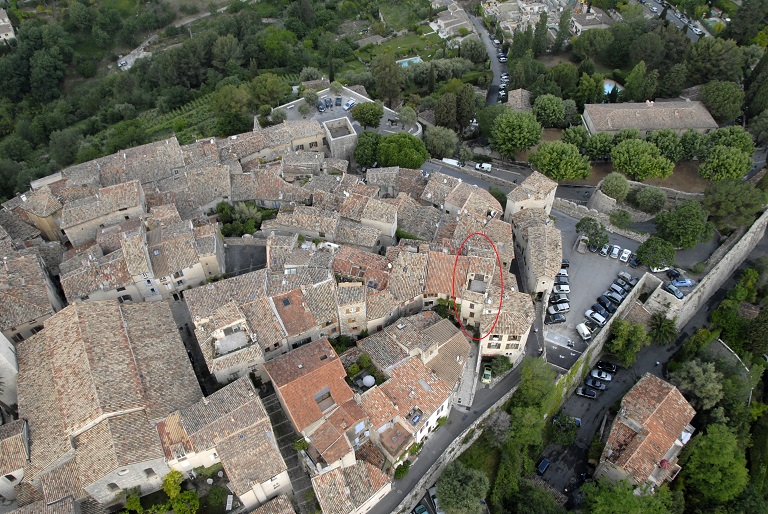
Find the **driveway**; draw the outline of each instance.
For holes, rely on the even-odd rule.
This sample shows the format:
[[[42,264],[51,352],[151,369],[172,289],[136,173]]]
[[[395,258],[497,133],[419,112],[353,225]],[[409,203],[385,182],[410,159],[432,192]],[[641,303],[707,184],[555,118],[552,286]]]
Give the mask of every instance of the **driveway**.
[[[571,292],[570,297],[570,311],[565,314],[567,322],[560,324],[546,326],[544,338],[548,362],[567,371],[589,346],[581,340],[574,327],[585,320],[584,312],[596,302],[598,297],[606,291],[617,277],[618,272],[624,271],[638,278],[643,271],[634,270],[617,259],[602,257],[597,253],[588,252],[581,254],[572,249],[577,238],[576,225],[578,220],[552,210],[551,214],[555,219],[556,227],[561,230],[563,243],[563,257],[571,261],[568,269]],[[609,234],[609,243],[619,245],[622,249],[628,248],[634,253],[640,243],[614,234]]]

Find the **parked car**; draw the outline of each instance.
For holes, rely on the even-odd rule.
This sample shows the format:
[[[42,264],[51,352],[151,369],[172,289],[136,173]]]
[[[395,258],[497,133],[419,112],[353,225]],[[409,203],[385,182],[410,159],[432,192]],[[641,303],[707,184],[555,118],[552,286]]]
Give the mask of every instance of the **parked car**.
[[[571,306],[567,303],[559,303],[561,304],[550,305],[547,310],[548,314],[560,314],[564,313],[569,312]]]
[[[544,323],[547,325],[557,324],[566,322],[566,318],[563,314],[555,313],[553,314],[547,314],[545,317]]]
[[[485,366],[483,372],[481,379],[481,382],[485,384],[489,384],[491,383],[492,375],[492,371],[490,366]]]
[[[488,173],[491,173],[492,169],[492,165],[489,163],[478,163],[474,166],[476,170]]]
[[[316,106],[318,111],[321,113],[325,112],[326,110],[324,102],[322,100],[318,100],[317,104]]]
[[[618,273],[618,278],[622,279],[625,282],[632,288],[633,288],[637,285],[638,281],[638,280],[628,273],[623,271],[622,271]]]
[[[684,295],[678,288],[671,283],[669,283],[665,286],[665,290],[672,294],[677,298],[679,299],[683,299]]]
[[[630,258],[628,263],[631,268],[636,268],[641,264],[639,260],[635,254],[631,254]]]
[[[589,341],[592,337],[592,331],[588,328],[587,327],[585,323],[581,323],[576,326],[576,328],[577,332],[584,342],[585,341]]]
[[[546,458],[542,458],[542,460],[538,463],[537,468],[537,472],[539,475],[543,475],[546,471],[550,465],[550,461]]]
[[[340,96],[335,98],[335,106],[342,106],[342,96],[341,98]]]
[[[589,245],[588,246],[588,250],[592,253],[597,253],[599,249],[599,248],[597,245],[591,244]]]
[[[507,57],[503,56],[501,57],[498,58],[498,59],[500,63],[506,63],[508,61]]]
[[[580,387],[576,389],[576,395],[591,399],[595,399],[597,397],[597,393],[595,390],[585,387]]]
[[[562,268],[569,268],[570,264],[568,259],[562,259],[561,269]]]
[[[631,291],[632,287],[626,282],[622,279],[618,278],[613,282],[627,292]]]
[[[614,292],[618,295],[622,297],[623,300],[626,296],[626,292],[622,287],[615,283],[614,283],[612,284],[611,284],[609,289]]]
[[[444,511],[441,510],[439,505],[437,496],[436,495],[436,486],[432,486],[432,487],[428,489],[428,491],[435,507],[437,513],[440,514],[444,514]]]
[[[569,285],[555,285],[553,288],[553,292],[556,294],[568,294],[570,293],[570,289]]]
[[[345,111],[349,111],[351,109],[357,104],[356,100],[352,99],[350,99],[344,104],[343,108]]]
[[[627,249],[624,249],[621,254],[619,258],[621,262],[627,263],[631,254],[631,250]]]
[[[666,266],[661,266],[663,267],[656,268],[652,267],[650,268],[651,272],[656,273],[664,272],[670,269],[670,267]]]
[[[567,295],[563,294],[552,294],[549,300],[551,304],[554,304],[569,303],[569,299]]]
[[[694,283],[693,281],[687,278],[683,277],[671,281],[673,282],[671,283],[676,287],[691,287]]]
[[[604,390],[606,389],[606,385],[605,383],[593,378],[588,378],[585,380],[585,384],[590,387],[594,389],[600,390]]]
[[[574,417],[567,415],[563,416],[555,415],[552,419],[554,425],[561,427],[565,425],[569,419],[573,421],[576,427],[581,427],[581,418]],[[563,418],[565,418],[565,422]]]
[[[420,504],[416,506],[412,512],[412,514],[428,514],[428,510],[427,509],[424,505]]]
[[[595,331],[599,330],[600,326],[594,320],[590,319],[586,319],[583,324],[584,324],[591,333],[594,333]]]
[[[329,109],[333,107],[333,100],[330,98],[325,98],[324,100],[326,108]]]
[[[569,277],[568,272],[566,268],[561,268],[557,275],[558,276]]]
[[[598,303],[596,303],[591,306],[591,309],[599,314],[604,318],[607,319],[610,317],[610,313],[603,306]]]
[[[680,271],[674,268],[672,268],[666,271],[666,273],[667,277],[671,280],[678,279],[681,275]]]
[[[554,280],[554,284],[557,285],[569,285],[569,281],[568,277],[562,276],[556,276]]]
[[[598,369],[593,369],[590,374],[592,378],[593,378],[606,382],[610,382],[612,379],[612,375],[602,370]]]
[[[605,325],[607,321],[603,316],[596,312],[591,309],[588,309],[585,313],[585,317],[593,320],[598,323],[601,327]]]
[[[691,27],[691,29],[695,34],[700,36],[704,34],[704,32],[700,29],[696,27]]]
[[[607,361],[602,361],[602,360],[597,362],[596,367],[600,370],[604,371],[608,373],[613,373],[613,374],[617,373],[618,369],[618,367],[614,364]]]
[[[612,245],[610,251],[610,258],[617,259],[619,256],[621,249],[618,245]]]
[[[623,302],[624,298],[625,297],[621,296],[613,291],[607,291],[602,295],[605,296],[610,301],[614,303],[617,307],[618,306]]]
[[[648,9],[652,12],[655,13],[659,12],[659,9],[657,7],[653,6],[652,6]]]
[[[599,254],[601,255],[599,256],[607,257],[611,247],[611,245],[607,244],[605,244],[600,250]]]
[[[601,295],[597,300],[600,305],[607,311],[611,314],[615,313],[616,309],[616,307],[606,296],[602,295]]]

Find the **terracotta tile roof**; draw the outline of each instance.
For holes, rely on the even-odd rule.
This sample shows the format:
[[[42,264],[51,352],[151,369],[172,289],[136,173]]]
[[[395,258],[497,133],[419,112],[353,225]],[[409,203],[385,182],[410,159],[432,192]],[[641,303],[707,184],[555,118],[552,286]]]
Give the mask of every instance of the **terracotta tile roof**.
[[[379,187],[392,189],[396,196],[402,193],[410,197],[417,199],[421,197],[428,180],[423,176],[421,170],[395,167],[389,167],[387,168],[374,168],[367,170],[366,176],[368,184]]]
[[[354,465],[346,468],[336,468],[326,473],[312,478],[313,487],[318,501],[324,514],[349,514],[355,511],[373,496],[377,494],[389,484],[389,479],[383,472],[366,462],[358,462]]]
[[[24,421],[19,419],[0,426],[0,474],[4,475],[25,467],[28,456],[25,448],[23,434]]]
[[[386,223],[395,223],[397,220],[397,209],[394,205],[372,198],[365,206],[362,211],[361,218]]]
[[[400,302],[387,290],[375,292],[376,291],[370,289],[366,297],[366,315],[368,321],[376,320],[389,315],[397,310]]]
[[[290,143],[294,140],[316,135],[320,135],[324,133],[323,128],[317,120],[313,119],[299,120],[285,121],[280,124],[264,128],[257,124],[254,130],[255,133],[263,133],[266,141],[266,147],[270,148]]]
[[[322,417],[323,413],[315,399],[317,394],[327,390],[335,403],[339,405],[352,399],[354,394],[345,381],[346,373],[340,360],[326,338],[322,338],[265,363],[264,367],[282,399],[288,413],[298,431],[302,431],[307,427]]]
[[[644,484],[676,441],[683,433],[696,413],[677,388],[652,374],[646,373],[622,399],[621,408],[612,428],[601,460],[607,460],[627,472],[637,484]]]
[[[410,353],[405,349],[392,338],[389,332],[382,331],[373,333],[367,337],[357,341],[357,346],[370,356],[375,365],[380,369],[387,370],[408,358]]]
[[[464,182],[459,182],[445,197],[445,203],[453,205],[459,208],[463,206],[469,197],[477,187]]]
[[[681,101],[673,102],[606,104],[585,104],[585,118],[590,132],[611,131],[617,131],[626,128],[633,128],[642,131],[668,129],[676,130],[699,129],[715,129],[719,126],[701,102]]]
[[[346,431],[367,418],[366,414],[356,400],[352,399],[347,401],[340,405],[327,417],[328,421],[340,431]]]
[[[365,302],[365,286],[360,282],[344,282],[337,285],[337,304],[340,308],[349,305],[359,304]]]
[[[395,298],[401,301],[407,301],[418,296],[422,293],[426,277],[427,255],[405,251],[400,253],[393,264],[393,269],[390,277],[389,290]]]
[[[176,272],[192,266],[200,262],[200,258],[196,250],[195,239],[191,221],[180,221],[156,228],[146,233],[150,261],[155,278],[169,276]]]
[[[0,209],[0,231],[3,231],[9,238],[16,240],[26,240],[33,239],[40,236],[40,231],[20,218],[19,216],[12,211],[4,209]],[[6,236],[2,236],[1,239]]]
[[[219,157],[216,141],[213,137],[209,139],[202,139],[190,144],[181,146],[182,156],[185,165],[189,165],[200,162],[208,163],[213,162],[217,162]]]
[[[184,455],[195,450],[182,423],[180,411],[176,411],[157,423],[156,427],[167,460],[173,459],[180,455]]]
[[[544,175],[534,170],[531,175],[524,180],[514,189],[507,195],[507,199],[513,202],[519,202],[529,200],[542,200],[548,196],[552,191],[557,188],[558,184]]]
[[[344,219],[340,219],[337,226],[334,241],[339,244],[352,244],[363,247],[370,248],[377,246],[379,240],[380,230]]]
[[[81,249],[78,253],[72,255],[60,265],[60,278],[62,287],[67,298],[71,302],[87,296],[94,292],[101,290],[107,291],[133,284],[133,278],[121,249],[105,255],[98,244],[93,244]]]
[[[245,429],[234,435],[219,442],[217,446],[217,451],[225,471],[232,485],[232,490],[236,495],[241,496],[249,492],[254,485],[262,484],[287,470],[286,465],[278,449],[274,434],[269,423],[261,423]]]
[[[51,503],[56,502],[65,498],[71,497],[78,501],[88,497],[88,493],[84,490],[79,478],[80,474],[75,458],[70,459],[53,469],[41,475],[40,480],[43,493],[47,502]]]
[[[424,294],[444,294],[451,297],[453,289],[454,276],[462,277],[466,275],[466,259],[461,258],[457,259],[455,255],[439,252],[430,251],[428,254],[428,260],[426,278],[424,290]],[[459,280],[455,285],[455,290],[457,293],[463,280]],[[456,275],[454,275],[454,264],[456,264]]]
[[[543,276],[553,278],[560,271],[562,260],[562,243],[561,232],[553,226],[548,225],[546,226],[537,226],[529,229],[527,246],[530,256],[530,265],[534,271],[534,275],[539,277]]]
[[[414,430],[420,429],[424,424],[430,415],[434,412],[450,397],[452,388],[425,366],[420,359],[412,357],[398,365],[389,371],[390,378],[380,386],[383,391],[397,407],[401,417],[406,418],[413,408],[421,410],[423,414],[421,418],[416,424],[412,424]]]
[[[218,237],[218,223],[207,223],[193,227],[194,241],[198,257],[205,256],[211,256],[216,254],[216,248],[218,244],[224,244],[219,242]]]
[[[185,291],[185,302],[196,325],[209,318],[215,309],[235,299],[244,304],[262,298],[266,296],[266,279],[267,273],[264,269],[212,283]]]
[[[345,435],[344,431],[338,429],[329,421],[325,420],[316,428],[312,432],[307,434],[309,440],[328,466],[339,460],[346,455],[353,451],[351,446]]]
[[[274,296],[272,300],[278,315],[289,337],[292,336],[302,334],[316,326],[317,322],[312,315],[300,287],[286,293]]]
[[[144,228],[140,227],[137,231],[124,234],[121,242],[123,254],[129,271],[134,276],[146,274],[154,276],[154,272],[151,267],[151,263],[149,255],[146,232]]]
[[[393,419],[398,415],[398,411],[390,398],[381,390],[379,386],[375,386],[365,391],[361,396],[361,406],[369,418],[373,428],[377,430]]]
[[[345,245],[340,245],[340,247],[333,256],[333,271],[346,278],[362,278],[368,287],[381,290],[387,286],[389,278],[390,270],[389,262],[385,257],[367,252]]]
[[[379,189],[377,187],[361,183],[359,183],[349,188],[349,193],[356,194],[373,198],[377,197],[379,193]]]
[[[305,206],[297,206],[293,212],[281,211],[277,216],[275,222],[279,225],[324,233],[326,238],[332,238],[335,234],[337,225],[339,221],[339,214],[333,212]]]
[[[276,497],[252,511],[252,514],[296,514],[294,509],[290,501],[287,496],[283,494]]]
[[[325,158],[322,167],[324,172],[331,173],[338,172],[345,173],[348,171],[349,161],[343,159],[331,158]]]
[[[283,341],[287,335],[274,310],[269,298],[265,297],[255,301],[241,305],[241,311],[245,316],[251,328],[257,337],[257,341],[262,349],[270,348],[275,344]]]
[[[338,316],[336,298],[336,282],[332,278],[323,282],[317,284],[306,286],[302,288],[308,307],[314,318],[321,327],[325,327],[328,324],[338,324]]]
[[[468,212],[478,217],[487,221],[489,216],[493,216],[497,218],[502,216],[503,208],[496,198],[487,191],[476,186],[472,186],[473,189],[461,207],[461,212],[464,213]]]
[[[426,362],[426,367],[452,388],[457,384],[460,379],[468,356],[470,351],[470,344],[465,335],[460,330],[455,328],[451,322],[447,320],[442,320],[448,323],[455,331],[452,336],[446,339],[442,338],[437,354]],[[432,339],[437,339],[433,335]]]
[[[311,151],[293,151],[284,154],[281,161],[283,176],[287,174],[304,174],[308,175],[317,173],[320,171],[324,157],[323,153]]]
[[[480,320],[481,333],[486,334],[495,321],[494,333],[514,335],[522,335],[530,328],[534,320],[535,310],[530,295],[523,293],[509,290],[509,284],[506,284],[502,305],[502,311],[496,323],[499,297],[497,287],[490,290],[487,297],[493,301],[492,305],[486,305]]]
[[[397,166],[394,167],[370,168],[366,171],[366,179],[369,184],[381,187],[388,187],[395,188],[400,168]]]
[[[431,241],[435,235],[440,217],[440,211],[432,206],[424,206],[420,204],[412,198],[404,193],[400,193],[396,200],[389,200],[397,205],[397,212],[398,228],[424,240]]]
[[[68,497],[54,503],[50,504],[45,500],[41,500],[18,508],[9,512],[9,514],[80,514],[80,508],[72,497]]]
[[[115,212],[125,208],[140,207],[143,193],[139,181],[132,181],[99,189],[96,195],[65,204],[62,210],[60,225],[62,229],[70,228]]]
[[[5,255],[0,266],[0,330],[7,330],[53,314],[54,310],[47,292],[46,275],[41,258],[38,253],[34,251],[24,250]]]
[[[267,285],[267,293],[271,296],[275,296],[287,293],[297,288],[325,281],[331,277],[329,269],[309,267],[306,267],[298,267],[295,274],[285,274],[281,272],[272,272],[267,275],[266,283]]]
[[[331,211],[341,211],[345,196],[334,193],[317,190],[312,193],[312,205],[320,209]]]
[[[346,195],[339,211],[340,216],[359,222],[366,205],[371,201],[370,197],[353,194]]]
[[[433,172],[430,176],[423,192],[421,199],[431,204],[441,205],[445,204],[446,197],[461,183],[460,179],[449,176],[439,172]]]
[[[74,437],[77,465],[80,475],[80,482],[88,486],[118,468],[134,464],[162,458],[163,452],[159,437],[143,410],[108,418]]]
[[[61,209],[62,205],[52,193],[48,187],[44,187],[24,196],[27,200],[22,202],[21,207],[24,210],[39,217],[44,218],[52,215]]]
[[[308,202],[311,197],[311,192],[303,187],[285,181],[279,176],[279,172],[272,170],[259,170],[251,173],[231,174],[232,196],[232,201],[244,201],[248,200],[259,201],[282,201],[302,203]]]
[[[321,175],[314,175],[303,187],[314,194],[318,192],[335,193],[341,182],[342,176],[336,175],[323,174]]]

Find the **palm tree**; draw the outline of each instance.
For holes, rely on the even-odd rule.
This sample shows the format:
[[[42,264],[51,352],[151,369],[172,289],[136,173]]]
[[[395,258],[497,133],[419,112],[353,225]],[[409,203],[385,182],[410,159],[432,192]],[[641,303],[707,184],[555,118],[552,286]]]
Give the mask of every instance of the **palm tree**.
[[[651,317],[649,334],[653,341],[662,344],[669,344],[675,341],[679,332],[676,327],[677,317],[671,319],[667,318],[663,312],[656,312]]]

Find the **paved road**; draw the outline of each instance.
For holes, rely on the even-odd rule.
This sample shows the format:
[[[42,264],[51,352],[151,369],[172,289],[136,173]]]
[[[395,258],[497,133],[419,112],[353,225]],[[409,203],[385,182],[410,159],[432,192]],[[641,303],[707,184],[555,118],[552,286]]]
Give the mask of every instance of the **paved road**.
[[[417,461],[411,466],[410,471],[405,478],[395,481],[392,487],[392,491],[373,508],[368,513],[373,514],[392,514],[405,496],[413,490],[420,479],[436,461],[440,458],[447,447],[473,422],[494,403],[520,381],[520,372],[518,367],[491,389],[481,388],[477,390],[472,408],[470,412],[452,409],[445,425],[431,435],[422,450]],[[531,333],[526,344],[526,354],[534,357],[537,353],[537,346],[535,334]]]
[[[492,105],[498,103],[498,93],[501,73],[507,70],[506,64],[500,63],[496,57],[498,50],[483,23],[482,20],[470,14],[469,17],[477,33],[485,45],[487,50],[490,61],[490,67],[493,74],[493,80],[488,92],[486,100],[486,105]]]
[[[657,0],[650,0],[643,6],[646,14],[652,17],[658,17],[663,11],[665,5]],[[682,29],[684,23],[674,15],[676,11],[673,7],[670,7],[667,12],[666,19],[678,29]],[[695,42],[702,37],[706,37],[707,33],[705,27],[699,22],[695,22],[695,25],[705,33],[700,36],[693,32],[690,27],[687,29],[686,34],[690,40]],[[659,11],[655,12],[650,11],[650,7],[654,7]]]

